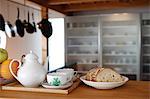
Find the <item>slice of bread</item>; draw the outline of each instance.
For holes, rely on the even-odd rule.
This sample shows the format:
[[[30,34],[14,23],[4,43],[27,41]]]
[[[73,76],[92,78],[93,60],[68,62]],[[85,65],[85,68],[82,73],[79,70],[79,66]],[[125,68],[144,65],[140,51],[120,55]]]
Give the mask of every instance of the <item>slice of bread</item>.
[[[114,70],[107,68],[95,68],[91,70],[86,74],[86,80],[100,82],[119,82],[123,80],[121,75],[114,71]]]
[[[107,68],[105,68],[105,69],[97,74],[96,79],[97,82],[119,82],[123,80],[121,75],[114,71],[114,70]]]

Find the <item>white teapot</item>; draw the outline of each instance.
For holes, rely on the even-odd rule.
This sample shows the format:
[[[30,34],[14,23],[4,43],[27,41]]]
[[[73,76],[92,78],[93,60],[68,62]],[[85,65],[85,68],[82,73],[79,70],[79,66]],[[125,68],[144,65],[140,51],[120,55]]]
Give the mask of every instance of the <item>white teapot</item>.
[[[30,53],[26,55],[23,59],[23,65],[20,60],[14,59],[10,62],[9,67],[11,73],[23,86],[28,87],[38,87],[45,79],[47,72],[46,68],[47,69],[48,62],[48,58],[47,58],[44,66],[43,66],[38,62],[38,58],[36,54],[31,51],[30,52]],[[17,76],[13,73],[12,69],[11,65],[12,67],[12,63],[15,61],[19,62],[19,64],[18,68],[19,68],[17,72]]]

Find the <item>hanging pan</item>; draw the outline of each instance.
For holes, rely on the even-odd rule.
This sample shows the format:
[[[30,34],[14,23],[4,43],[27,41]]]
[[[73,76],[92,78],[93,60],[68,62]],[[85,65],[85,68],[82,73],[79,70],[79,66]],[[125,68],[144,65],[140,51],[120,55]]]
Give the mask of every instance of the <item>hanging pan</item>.
[[[5,21],[2,15],[0,13],[0,30],[5,31]]]
[[[34,18],[34,14],[32,12],[32,18],[33,22],[32,23],[34,28],[34,32],[37,32],[36,27],[36,26]]]
[[[48,38],[52,35],[52,33],[53,31],[51,22],[48,21],[48,19],[42,19],[42,21],[38,23],[39,27],[39,28],[44,36],[46,37],[47,41],[47,56],[49,56],[49,52],[48,54],[49,51],[49,46],[48,48],[49,44]],[[49,63],[48,64],[49,66]],[[49,68],[48,69],[49,71]]]
[[[29,11],[28,12],[28,22],[25,21],[25,27],[27,32],[31,34],[34,33],[34,29],[33,25],[29,22],[30,18]]]
[[[52,27],[51,22],[48,21],[48,19],[42,19],[42,21],[38,23],[40,29],[43,35],[47,38],[49,38],[52,34]]]
[[[18,13],[16,23],[15,23],[18,35],[21,37],[25,36],[24,35],[24,25],[20,19],[19,18],[20,12],[18,7],[17,9]]]

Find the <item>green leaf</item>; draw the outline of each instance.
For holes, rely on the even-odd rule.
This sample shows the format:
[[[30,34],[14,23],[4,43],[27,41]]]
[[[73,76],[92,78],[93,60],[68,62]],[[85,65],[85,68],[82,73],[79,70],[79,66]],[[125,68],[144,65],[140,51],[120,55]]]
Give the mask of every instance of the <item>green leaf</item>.
[[[60,86],[61,82],[58,78],[53,78],[53,80],[52,85],[56,86]]]

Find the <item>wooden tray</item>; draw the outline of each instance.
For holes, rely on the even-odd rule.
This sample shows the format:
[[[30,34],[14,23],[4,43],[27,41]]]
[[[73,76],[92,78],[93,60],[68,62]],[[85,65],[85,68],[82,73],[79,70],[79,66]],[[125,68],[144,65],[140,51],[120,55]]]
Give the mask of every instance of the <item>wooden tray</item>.
[[[37,88],[32,88],[24,87],[20,84],[17,82],[12,83],[2,86],[2,90],[9,90],[22,91],[35,92],[39,92],[52,93],[67,94],[68,94],[74,90],[76,88],[77,88],[80,83],[80,80],[78,79],[76,80],[75,80],[72,86],[66,89],[50,89],[44,88],[41,86]]]
[[[3,78],[0,77],[0,86],[5,85],[11,83],[16,81],[12,79],[13,80],[7,80]]]

